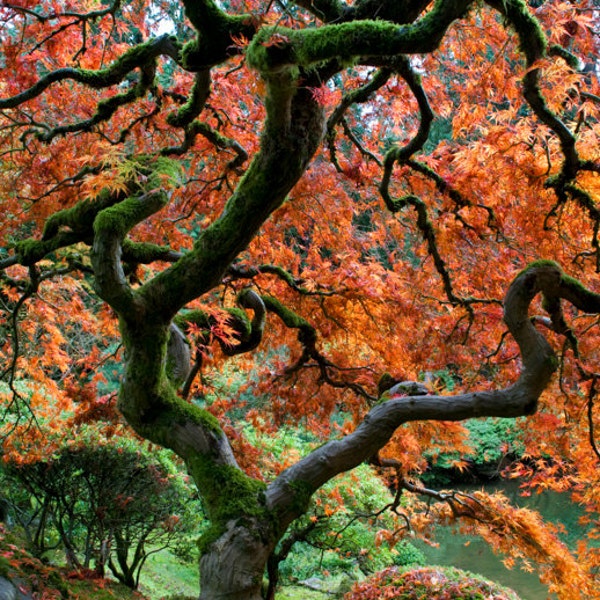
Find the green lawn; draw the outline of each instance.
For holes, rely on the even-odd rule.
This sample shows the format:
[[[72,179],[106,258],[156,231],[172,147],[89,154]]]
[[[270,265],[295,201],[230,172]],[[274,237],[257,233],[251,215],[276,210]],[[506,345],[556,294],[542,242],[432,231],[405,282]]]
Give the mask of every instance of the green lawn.
[[[170,596],[179,595],[193,597],[197,597],[199,593],[198,565],[194,564],[186,564],[166,550],[150,555],[142,572],[140,590],[143,594],[152,600],[157,600]]]
[[[167,551],[162,551],[150,556],[142,572],[140,591],[151,600],[158,600],[176,595],[187,596],[192,598],[197,597],[199,592],[198,573],[197,565],[184,563]],[[277,600],[320,600],[331,599],[332,596],[300,586],[283,588],[277,595]]]
[[[310,590],[305,587],[284,587],[277,595],[277,600],[319,600],[332,599],[331,595],[326,594],[319,592]]]

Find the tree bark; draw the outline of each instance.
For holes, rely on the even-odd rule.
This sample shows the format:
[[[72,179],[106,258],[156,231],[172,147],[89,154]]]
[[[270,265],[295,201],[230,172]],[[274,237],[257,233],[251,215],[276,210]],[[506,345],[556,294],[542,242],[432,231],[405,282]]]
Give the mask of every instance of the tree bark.
[[[178,397],[176,388],[177,374],[184,369],[178,352],[173,351],[173,317],[182,306],[213,288],[220,280],[233,260],[250,242],[269,215],[281,205],[292,188],[302,175],[321,142],[324,132],[324,113],[307,88],[299,86],[297,80],[287,72],[268,77],[268,113],[260,149],[227,204],[222,216],[203,232],[192,250],[139,289],[133,290],[127,281],[121,265],[122,248],[126,233],[139,221],[161,208],[166,201],[165,195],[149,194],[127,200],[98,214],[94,224],[95,236],[92,257],[98,294],[118,312],[126,355],[125,373],[119,393],[119,408],[131,426],[143,437],[176,452],[185,462],[204,500],[211,526],[202,543],[200,566],[201,574],[201,598],[214,600],[220,598],[252,600],[261,598],[261,586],[268,557],[283,532],[277,515],[265,506],[265,485],[245,475],[239,468],[226,435],[213,415]],[[251,306],[255,312],[257,331],[262,326],[258,306]]]
[[[557,364],[553,349],[529,321],[528,308],[538,292],[546,297],[554,330],[565,333],[560,304],[562,298],[589,312],[600,312],[600,298],[564,275],[556,263],[538,262],[517,276],[505,298],[505,322],[520,348],[523,366],[518,382],[503,390],[465,394],[452,397],[385,394],[354,432],[319,448],[288,469],[268,486],[245,475],[239,468],[226,435],[213,416],[177,396],[176,384],[187,376],[187,348],[171,323],[178,310],[218,286],[231,264],[255,237],[263,224],[282,203],[303,174],[324,137],[324,112],[311,92],[359,55],[369,58],[392,57],[399,53],[430,52],[435,49],[451,24],[472,4],[471,0],[441,0],[416,24],[397,25],[404,20],[389,1],[385,5],[395,16],[389,21],[336,22],[336,14],[348,15],[344,4],[318,2],[332,23],[318,28],[291,29],[263,27],[246,49],[247,64],[257,70],[267,86],[266,117],[260,147],[217,220],[201,232],[192,249],[139,288],[133,289],[123,273],[122,256],[126,235],[134,226],[162,208],[170,197],[162,191],[139,193],[100,210],[94,220],[92,259],[98,293],[119,315],[126,354],[126,369],[119,396],[119,408],[133,428],[146,439],[169,448],[183,458],[204,499],[211,525],[201,548],[201,599],[230,599],[259,600],[266,562],[291,522],[305,513],[311,495],[337,474],[353,468],[376,454],[403,423],[416,420],[457,420],[486,416],[514,417],[535,412],[539,396],[548,385]],[[227,18],[212,0],[185,3],[190,20],[206,35],[212,34],[211,20],[223,26],[218,52],[208,61],[208,48],[198,43],[193,55],[188,45],[187,63],[191,71],[194,64],[200,72],[222,60],[231,43],[230,34],[242,31],[243,20]],[[367,10],[376,3],[364,2],[355,6]]]
[[[263,529],[263,525],[255,521],[245,525],[241,525],[232,520],[228,525],[226,532],[203,554],[200,560],[201,585],[200,600],[262,600],[262,586],[267,560],[274,547],[274,537],[267,544],[258,533]]]

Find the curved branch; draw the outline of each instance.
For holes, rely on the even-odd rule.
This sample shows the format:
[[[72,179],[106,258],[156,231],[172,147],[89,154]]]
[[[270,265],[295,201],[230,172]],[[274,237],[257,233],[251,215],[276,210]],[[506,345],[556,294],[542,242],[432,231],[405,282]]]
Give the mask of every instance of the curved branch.
[[[300,6],[325,23],[338,23],[369,19],[377,19],[390,21],[396,23],[408,23],[414,21],[429,4],[431,0],[357,0],[350,6],[338,0],[294,0],[294,4]]]
[[[168,202],[167,194],[162,191],[152,191],[137,197],[130,197],[116,205],[106,208],[98,213],[94,221],[94,240],[92,248],[91,257],[95,275],[95,286],[98,294],[123,316],[128,315],[133,307],[134,293],[127,281],[124,274],[121,260],[122,256],[122,246],[125,236],[134,226],[159,210]]]
[[[393,168],[396,163],[404,164],[410,161],[413,154],[421,150],[428,138],[434,115],[418,76],[412,69],[407,59],[402,56],[395,68],[408,84],[417,101],[421,117],[419,128],[415,136],[404,146],[390,149],[385,156],[383,177],[379,189],[381,195],[388,209],[392,212],[396,212],[409,205],[413,207],[417,213],[417,225],[428,245],[428,252],[433,258],[436,269],[442,278],[445,292],[448,299],[452,304],[463,304],[467,309],[471,322],[473,318],[472,308],[455,295],[449,273],[437,247],[433,225],[429,219],[425,203],[415,195],[408,195],[396,200],[392,199],[389,190]]]
[[[353,104],[367,102],[371,97],[371,95],[385,85],[393,73],[391,69],[384,67],[376,72],[369,82],[358,88],[345,93],[340,103],[332,113],[327,123],[327,129],[330,131],[341,121],[347,109]]]
[[[375,19],[382,19],[397,23],[406,23],[414,21],[426,8],[430,4],[430,0],[356,0],[351,8],[350,6],[346,12],[346,19],[351,20],[364,19],[368,18]]]
[[[292,505],[290,498],[295,496],[288,491],[300,483],[310,494],[337,474],[355,467],[372,456],[387,443],[397,428],[412,420],[438,420],[453,421],[484,416],[513,417],[535,413],[537,406],[537,400],[549,383],[558,363],[554,352],[542,333],[538,332],[529,319],[528,310],[533,298],[539,293],[554,301],[567,300],[579,309],[589,312],[600,312],[600,295],[585,288],[575,280],[565,275],[557,264],[550,261],[539,261],[531,265],[517,276],[508,290],[504,304],[505,321],[521,352],[523,369],[516,383],[502,390],[470,393],[456,396],[414,396],[390,397],[372,409],[353,433],[341,439],[327,443],[281,474],[268,488],[267,499],[269,507],[277,509],[285,515],[284,521],[290,521],[299,515],[298,508]]]
[[[388,152],[385,158],[385,164],[386,172],[390,169],[394,162],[402,163],[406,161],[414,154],[422,149],[428,138],[433,120],[434,114],[429,104],[428,98],[422,85],[420,76],[415,73],[406,57],[399,57],[395,62],[394,69],[407,83],[417,102],[420,114],[420,121],[419,128],[416,134],[405,146],[393,148]]]
[[[554,190],[558,200],[547,217],[555,217],[558,208],[571,198],[589,214],[593,224],[592,245],[596,260],[596,270],[600,273],[600,213],[590,195],[577,185],[576,179],[580,170],[598,171],[598,166],[593,162],[582,160],[576,148],[576,138],[579,126],[572,132],[569,128],[548,106],[539,85],[541,72],[536,63],[548,54],[565,60],[569,66],[575,70],[579,70],[580,66],[575,56],[558,46],[548,46],[548,42],[539,24],[532,15],[523,0],[486,0],[488,4],[500,12],[514,28],[519,38],[521,49],[526,59],[527,71],[523,79],[523,95],[538,119],[556,135],[559,141],[563,157],[559,173],[546,179],[546,186]]]
[[[28,420],[32,423],[37,423],[37,418],[29,403],[17,389],[15,385],[17,378],[17,365],[21,355],[20,344],[19,313],[25,304],[38,290],[40,281],[38,271],[35,265],[30,265],[29,270],[29,279],[17,301],[10,307],[2,302],[3,308],[7,308],[9,326],[11,330],[10,342],[12,351],[12,355],[7,365],[0,373],[0,380],[4,380],[8,374],[8,385],[12,395],[12,400],[2,409],[0,422],[6,422],[6,417],[9,413],[14,411],[17,417],[7,430],[3,431],[0,440],[8,436],[16,429],[23,417],[23,408],[28,415]],[[0,300],[3,300],[3,295],[0,295]]]
[[[173,126],[184,127],[192,122],[202,111],[210,94],[210,90],[211,78],[209,69],[203,69],[196,74],[191,93],[187,101],[184,105],[179,108],[178,111],[167,116],[167,122]]]
[[[351,390],[358,395],[366,399],[370,404],[377,400],[361,385],[353,381],[348,381],[332,377],[330,373],[333,370],[342,370],[325,357],[317,348],[317,331],[309,322],[274,298],[270,296],[262,296],[263,301],[268,311],[277,315],[287,327],[298,330],[298,340],[302,346],[302,354],[298,360],[285,371],[286,375],[292,374],[308,364],[311,359],[316,363],[319,371],[320,380],[334,388]]]
[[[91,246],[93,242],[93,228],[94,220],[101,211],[122,201],[125,197],[123,192],[112,194],[104,191],[98,198],[91,200],[85,199],[72,208],[63,210],[53,214],[46,222],[41,240],[28,239],[20,241],[15,244],[15,254],[0,261],[0,271],[17,263],[26,266],[33,265],[57,250],[68,247],[81,242]],[[125,238],[122,243],[122,261],[133,264],[149,264],[156,261],[169,262],[176,262],[184,255],[169,248],[150,243],[136,242]],[[73,264],[74,268],[82,268],[82,265]]]
[[[134,242],[128,239],[124,239],[122,246],[122,255],[123,261],[135,264],[148,264],[157,261],[173,263],[180,259],[183,255],[183,253],[176,251],[169,247],[145,242]]]
[[[198,33],[197,38],[186,44],[182,50],[182,63],[186,69],[196,72],[208,69],[221,63],[240,52],[234,42],[234,38],[239,37],[252,38],[256,32],[259,22],[252,14],[230,15],[224,11],[212,0],[183,0],[186,15]]]
[[[355,145],[360,146],[353,136],[344,120],[344,116],[349,107],[356,103],[361,103],[366,102],[370,99],[371,95],[386,84],[393,72],[390,68],[382,68],[376,72],[370,81],[366,84],[345,94],[340,103],[333,112],[327,122],[327,142],[329,149],[331,160],[338,172],[343,172],[339,164],[336,155],[335,141],[336,133],[335,127],[341,122],[344,124],[344,128],[348,136]],[[370,153],[365,153],[361,147],[361,153],[366,154],[379,165],[379,159],[374,155]]]
[[[11,10],[22,12],[34,18],[42,23],[64,17],[75,18],[81,21],[94,21],[106,15],[114,15],[121,6],[121,0],[114,0],[114,2],[106,8],[95,10],[85,13],[80,13],[71,11],[53,12],[46,15],[40,13],[21,6],[14,5],[4,1],[3,6]]]
[[[386,187],[390,179],[384,178],[380,187],[380,191],[387,207],[393,213],[397,212],[408,206],[413,207],[417,214],[417,226],[426,241],[428,248],[428,252],[433,258],[435,267],[442,279],[446,295],[450,303],[454,305],[462,304],[469,307],[469,303],[460,298],[455,294],[450,276],[444,260],[438,249],[433,225],[429,218],[427,207],[423,201],[418,197],[414,195],[408,195],[396,200],[392,199]]]
[[[256,348],[262,340],[264,328],[266,320],[266,308],[262,298],[255,292],[248,288],[239,293],[237,301],[242,308],[246,308],[252,310],[254,314],[252,321],[248,321],[247,315],[239,316],[231,314],[234,328],[238,331],[240,339],[239,343],[232,345],[221,344],[224,353],[228,356],[232,356],[250,351]]]
[[[466,228],[473,229],[459,214],[460,209],[467,207],[471,207],[478,208],[485,211],[488,215],[487,222],[487,226],[498,233],[499,229],[496,223],[496,217],[493,208],[489,207],[484,204],[474,204],[453,187],[440,175],[430,167],[424,163],[413,159],[409,159],[404,162],[408,166],[434,182],[438,190],[442,193],[447,194],[456,206],[454,212],[455,218],[459,220]]]
[[[301,358],[299,362],[303,360],[307,360],[311,355],[317,352],[315,346],[317,339],[316,330],[311,324],[298,314],[286,307],[278,300],[270,296],[264,296],[263,301],[268,311],[274,313],[282,320],[286,327],[298,330],[298,339],[304,347],[303,359]]]
[[[29,55],[40,48],[50,40],[74,26],[81,26],[82,45],[72,59],[75,59],[86,52],[87,31],[90,22],[95,23],[100,19],[108,15],[112,17],[114,25],[115,16],[121,6],[121,0],[115,0],[108,7],[84,13],[80,13],[67,10],[60,12],[55,11],[47,14],[41,14],[37,11],[5,2],[2,6],[17,12],[19,12],[35,19],[42,24],[52,21],[62,19],[69,19],[69,22],[62,25],[53,30],[29,50]]]
[[[399,57],[395,69],[405,80],[416,99],[421,117],[418,130],[414,137],[404,146],[391,148],[387,153],[384,160],[384,170],[380,188],[380,192],[388,208],[394,213],[397,209],[398,203],[391,200],[389,189],[394,166],[397,163],[403,164],[409,161],[413,155],[424,147],[429,135],[434,116],[424,89],[421,84],[420,78],[412,69],[406,57]]]
[[[129,91],[106,98],[98,102],[96,112],[88,119],[63,125],[59,125],[51,129],[35,133],[36,137],[43,142],[49,143],[58,136],[81,131],[86,132],[91,131],[94,126],[107,121],[114,115],[119,108],[131,103],[140,98],[149,90],[153,88],[156,68],[155,64],[145,65],[138,81]],[[25,138],[29,132],[26,132],[24,135]],[[126,136],[126,132],[121,134]]]
[[[344,3],[339,0],[294,0],[294,4],[295,4],[305,9],[319,19],[326,23],[341,22],[344,16],[348,12],[348,8]]]
[[[166,34],[131,48],[118,59],[108,67],[96,71],[92,70],[72,68],[64,68],[53,71],[41,78],[38,82],[28,89],[10,98],[0,99],[0,109],[14,108],[42,94],[48,87],[54,83],[67,80],[72,80],[83,84],[94,89],[102,89],[119,83],[133,70],[148,64],[161,55],[167,55],[177,62],[179,49],[176,40],[171,36]]]
[[[244,311],[237,308],[226,309],[227,315],[226,319],[228,327],[233,330],[233,334],[226,340],[220,337],[215,336],[225,356],[233,356],[251,351],[257,347],[262,340],[266,319],[266,308],[262,298],[250,288],[246,288],[239,293],[236,300],[238,305],[243,309],[249,309],[253,311],[253,317],[251,321]],[[188,377],[195,377],[202,365],[202,348],[208,345],[211,339],[211,329],[217,322],[214,316],[200,310],[194,310],[176,317],[176,324],[183,328],[192,324],[201,331],[196,341],[199,354],[191,375],[189,367],[189,355],[186,361],[188,365],[186,375],[187,380],[184,389],[185,398],[194,380]],[[232,338],[236,339],[236,343],[231,343]]]
[[[302,295],[311,296],[333,296],[343,292],[344,288],[336,289],[323,289],[324,286],[317,284],[317,289],[310,289],[303,286],[304,280],[301,278],[296,278],[288,271],[277,265],[264,264],[257,266],[243,267],[236,265],[231,265],[228,270],[224,282],[239,279],[252,279],[260,274],[271,274],[276,276],[287,284],[292,289]]]
[[[248,159],[248,155],[246,151],[236,139],[226,137],[205,123],[197,121],[194,121],[190,126],[191,134],[194,138],[198,134],[203,136],[217,148],[230,149],[236,153],[236,157],[228,162],[227,167],[235,172]]]
[[[268,80],[269,94],[267,101],[267,118],[261,138],[261,145],[219,218],[202,232],[191,251],[139,289],[150,310],[173,317],[181,307],[221,282],[223,276],[235,258],[250,242],[258,230],[274,210],[279,207],[302,174],[322,139],[323,131],[323,111],[307,89],[297,88],[294,80],[287,76],[278,81]]]

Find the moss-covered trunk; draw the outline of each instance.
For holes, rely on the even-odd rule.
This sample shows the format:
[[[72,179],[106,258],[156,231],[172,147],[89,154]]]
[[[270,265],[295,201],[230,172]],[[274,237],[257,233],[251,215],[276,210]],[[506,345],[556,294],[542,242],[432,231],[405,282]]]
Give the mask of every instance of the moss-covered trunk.
[[[210,526],[200,540],[200,574],[201,598],[214,600],[220,598],[253,600],[261,598],[261,587],[268,557],[277,541],[279,528],[274,513],[266,507],[266,484],[246,475],[238,466],[228,441],[217,421],[211,414],[179,398],[169,380],[165,366],[165,348],[169,329],[159,325],[146,325],[136,328],[122,324],[122,329],[127,348],[127,366],[120,393],[119,406],[131,425],[145,438],[172,449],[184,459],[203,499]]]
[[[266,506],[266,485],[242,473],[226,436],[214,415],[177,395],[177,387],[182,383],[174,374],[189,372],[189,353],[174,353],[172,318],[187,302],[202,295],[217,285],[231,263],[253,238],[264,222],[283,202],[308,165],[323,136],[324,116],[322,108],[288,71],[269,78],[267,104],[269,113],[258,152],[230,198],[222,215],[201,234],[193,249],[140,288],[132,289],[124,274],[121,259],[125,235],[141,220],[160,209],[166,201],[166,195],[159,192],[132,198],[100,212],[95,220],[92,258],[98,292],[118,313],[126,354],[125,372],[119,395],[119,408],[131,426],[144,438],[176,452],[185,462],[203,499],[210,525],[202,539],[200,564],[201,598],[259,599],[268,556],[285,528],[278,523],[275,510]]]

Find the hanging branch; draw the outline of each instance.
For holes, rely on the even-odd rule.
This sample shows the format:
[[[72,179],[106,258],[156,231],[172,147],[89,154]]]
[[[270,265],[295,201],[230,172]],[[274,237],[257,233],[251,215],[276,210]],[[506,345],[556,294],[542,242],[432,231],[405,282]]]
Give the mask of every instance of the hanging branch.
[[[344,126],[345,132],[362,153],[372,159],[378,164],[380,164],[379,160],[374,154],[365,151],[355,138],[350,130],[344,117],[347,110],[354,104],[367,102],[376,91],[380,89],[386,84],[393,72],[391,69],[386,68],[378,70],[368,83],[360,87],[345,94],[337,108],[332,113],[327,122],[327,135],[326,137],[330,155],[330,159],[338,172],[344,172],[337,159],[335,146],[336,134],[336,126],[341,122]]]
[[[74,26],[81,25],[82,44],[80,48],[73,58],[74,60],[86,52],[87,32],[89,22],[94,23],[106,16],[110,16],[115,22],[115,17],[121,6],[121,0],[114,0],[114,2],[104,9],[93,10],[86,13],[79,13],[72,11],[55,11],[49,14],[45,14],[20,6],[8,3],[3,3],[4,7],[29,16],[35,19],[42,24],[52,21],[67,18],[72,20],[68,23],[62,25],[53,31],[34,46],[28,53],[31,54],[40,48],[50,40],[61,33]]]
[[[301,344],[303,349],[302,354],[296,362],[286,369],[286,375],[290,375],[301,369],[310,366],[309,360],[314,360],[319,371],[320,379],[326,384],[339,389],[348,389],[367,400],[371,405],[376,401],[376,397],[371,394],[361,385],[355,382],[331,377],[330,370],[343,371],[344,369],[334,364],[319,352],[316,346],[317,340],[317,331],[311,324],[302,317],[271,296],[261,296],[267,310],[277,315],[289,329],[298,329],[298,340]]]
[[[577,59],[565,49],[555,45],[549,46],[548,41],[537,21],[530,13],[526,5],[518,0],[486,0],[488,4],[503,15],[515,30],[519,38],[520,46],[526,60],[526,72],[523,78],[523,95],[536,117],[556,135],[559,141],[563,158],[559,173],[546,179],[546,187],[553,189],[557,197],[557,202],[546,218],[545,224],[547,228],[549,218],[556,216],[559,207],[571,199],[578,203],[587,213],[593,224],[592,245],[596,259],[596,270],[600,273],[600,243],[598,237],[600,226],[600,213],[590,195],[578,186],[576,180],[578,173],[582,170],[600,171],[600,165],[590,161],[582,161],[576,149],[576,135],[549,107],[542,93],[540,86],[541,68],[536,64],[548,55],[559,57],[574,69],[580,68]]]
[[[23,417],[21,410],[26,407],[29,424],[37,424],[37,418],[32,408],[15,386],[16,380],[17,365],[20,355],[19,313],[27,301],[37,293],[40,281],[39,274],[36,266],[32,264],[29,268],[29,280],[24,290],[10,311],[10,326],[12,334],[11,339],[12,357],[7,367],[0,374],[0,380],[4,380],[8,375],[8,385],[12,395],[11,401],[3,408],[1,422],[8,422],[7,417],[10,412],[16,410],[16,418],[8,429],[2,432],[3,437],[8,437],[18,427]]]
[[[593,417],[594,401],[597,394],[596,384],[598,378],[595,373],[592,378],[587,404],[587,413],[589,437],[590,445],[597,458],[600,460],[600,450],[596,443]]]
[[[177,61],[179,49],[174,39],[166,34],[131,48],[109,66],[103,69],[93,70],[65,67],[52,71],[40,78],[34,85],[20,93],[8,98],[0,98],[0,110],[15,108],[39,96],[49,87],[55,83],[70,80],[80,83],[94,89],[101,89],[120,84],[127,76],[131,72],[138,68],[153,67],[155,60],[163,54]]]
[[[304,282],[303,278],[296,278],[288,271],[277,265],[263,264],[256,267],[251,266],[247,267],[243,267],[236,265],[231,265],[228,270],[224,283],[228,283],[238,279],[252,279],[261,274],[270,274],[274,275],[284,282],[292,289],[302,295],[309,296],[322,296],[327,297],[341,294],[346,290],[345,286],[335,290],[320,289],[312,290],[303,286]]]

